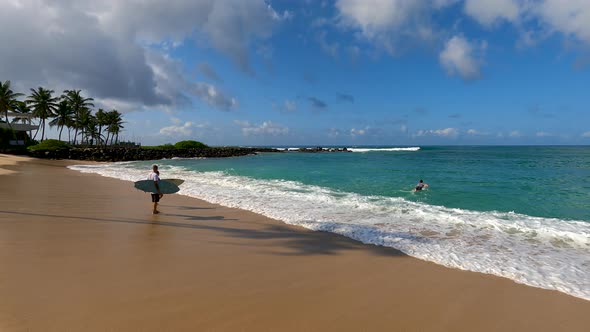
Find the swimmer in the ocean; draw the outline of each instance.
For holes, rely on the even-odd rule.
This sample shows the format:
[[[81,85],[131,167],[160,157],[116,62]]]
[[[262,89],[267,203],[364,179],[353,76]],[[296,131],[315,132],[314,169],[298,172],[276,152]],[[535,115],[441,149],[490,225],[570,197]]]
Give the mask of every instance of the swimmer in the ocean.
[[[422,178],[413,190],[414,192],[419,191],[420,191],[429,187],[429,185],[423,182]]]

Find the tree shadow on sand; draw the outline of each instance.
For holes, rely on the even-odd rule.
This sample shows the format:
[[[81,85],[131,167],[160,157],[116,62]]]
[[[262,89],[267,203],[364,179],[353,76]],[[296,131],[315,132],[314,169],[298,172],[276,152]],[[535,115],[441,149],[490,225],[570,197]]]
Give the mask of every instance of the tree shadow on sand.
[[[394,248],[365,244],[338,234],[320,231],[312,231],[279,224],[268,224],[245,220],[240,220],[239,225],[244,227],[232,227],[227,224],[220,226],[202,224],[202,222],[213,221],[235,221],[239,219],[228,219],[222,216],[198,216],[179,214],[168,214],[172,216],[182,218],[188,221],[201,222],[196,224],[192,223],[161,221],[153,221],[131,218],[113,218],[87,217],[12,211],[0,211],[0,215],[17,215],[76,220],[90,222],[104,222],[151,225],[161,227],[170,227],[209,231],[233,238],[245,238],[256,241],[251,244],[264,248],[267,241],[279,241],[279,243],[274,243],[269,247],[278,247],[290,249],[286,252],[274,250],[273,254],[287,256],[314,255],[334,255],[341,254],[345,251],[356,250],[370,251],[374,255],[394,257],[408,256]],[[424,241],[425,239],[399,233],[400,237],[411,237],[418,241]]]

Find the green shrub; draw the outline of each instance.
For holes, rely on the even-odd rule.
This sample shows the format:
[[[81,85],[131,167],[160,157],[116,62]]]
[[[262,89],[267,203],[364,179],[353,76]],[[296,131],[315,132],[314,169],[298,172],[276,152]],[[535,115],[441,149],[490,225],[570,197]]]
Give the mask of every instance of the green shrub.
[[[27,148],[33,151],[46,150],[51,150],[68,149],[69,145],[66,143],[62,141],[53,139],[47,139],[36,145],[34,145]]]
[[[185,140],[187,141],[183,141],[177,142],[174,146],[175,148],[180,149],[200,148],[205,148],[208,146],[200,142],[192,140]]]
[[[0,128],[0,146],[5,147],[9,146],[9,142],[16,139],[16,137],[15,133],[12,129],[6,128]]]

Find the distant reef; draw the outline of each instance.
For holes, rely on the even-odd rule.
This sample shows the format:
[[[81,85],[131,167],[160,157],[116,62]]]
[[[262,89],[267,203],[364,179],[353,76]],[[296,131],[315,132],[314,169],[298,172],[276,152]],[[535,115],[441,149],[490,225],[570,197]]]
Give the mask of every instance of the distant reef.
[[[32,157],[47,159],[64,159],[115,162],[122,161],[157,160],[161,159],[182,158],[215,158],[232,157],[250,155],[263,152],[283,152],[276,149],[264,148],[224,147],[212,147],[177,149],[158,149],[134,147],[69,147],[65,148],[46,150],[37,150],[27,151],[27,154]]]

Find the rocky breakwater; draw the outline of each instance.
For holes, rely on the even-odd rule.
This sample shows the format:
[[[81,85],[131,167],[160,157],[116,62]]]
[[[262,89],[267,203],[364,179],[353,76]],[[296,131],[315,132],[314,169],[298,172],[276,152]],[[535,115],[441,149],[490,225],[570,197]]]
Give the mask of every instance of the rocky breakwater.
[[[154,160],[175,158],[215,158],[232,157],[248,155],[264,152],[280,152],[280,150],[264,148],[221,147],[213,147],[186,149],[148,149],[136,147],[131,148],[117,147],[87,147],[85,148],[71,147],[65,149],[45,150],[29,151],[29,155],[36,158],[53,159],[66,159],[79,160],[102,161],[110,162],[123,161]]]

